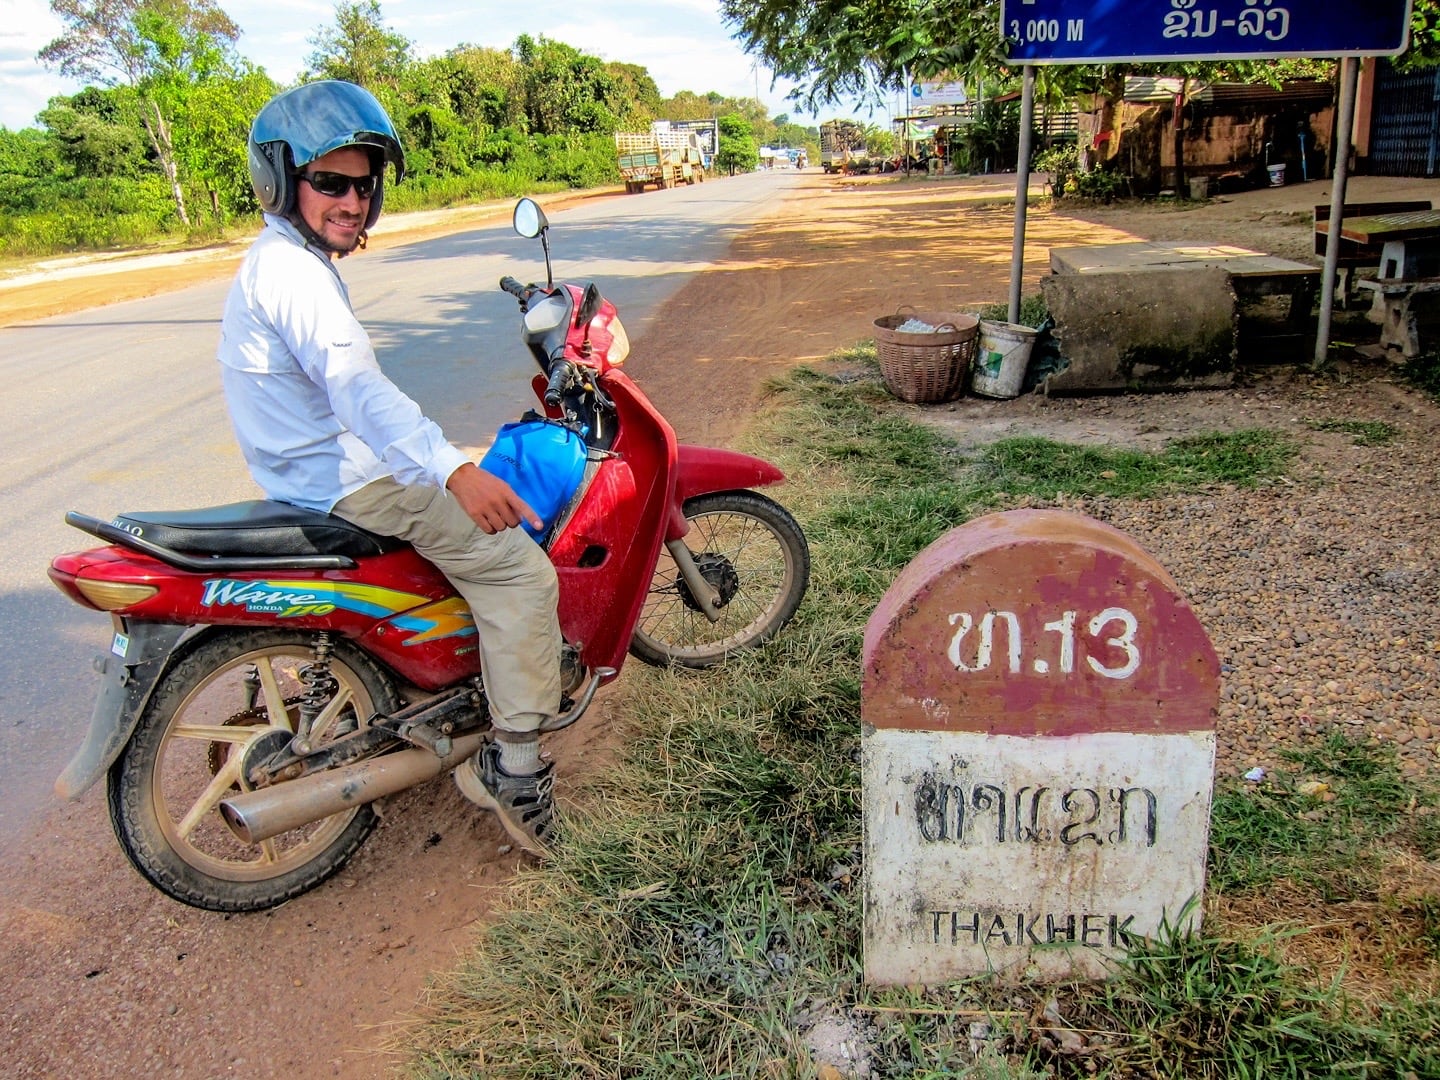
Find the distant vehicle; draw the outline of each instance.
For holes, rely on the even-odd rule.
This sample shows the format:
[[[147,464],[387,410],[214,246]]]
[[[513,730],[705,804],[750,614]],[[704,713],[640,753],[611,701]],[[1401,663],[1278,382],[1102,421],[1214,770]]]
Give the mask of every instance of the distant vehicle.
[[[718,120],[714,118],[707,119],[660,122],[668,124],[668,129],[673,132],[692,133],[697,137],[702,158],[702,166],[707,173],[713,171],[713,159],[718,151],[719,139]]]
[[[831,120],[820,125],[820,163],[825,173],[870,171],[864,127],[857,122],[848,120]]]
[[[628,193],[639,193],[650,183],[662,188],[672,188],[681,183],[692,184],[705,180],[705,159],[701,148],[700,137],[695,131],[673,131],[667,122],[657,122],[649,132],[619,133],[615,135],[618,165]]]

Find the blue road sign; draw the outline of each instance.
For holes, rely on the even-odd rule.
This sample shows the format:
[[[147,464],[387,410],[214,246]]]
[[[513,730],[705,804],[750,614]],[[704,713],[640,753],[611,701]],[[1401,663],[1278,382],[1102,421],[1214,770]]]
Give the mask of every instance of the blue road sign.
[[[1010,40],[1010,60],[1041,64],[1192,60],[1259,59],[1301,56],[1331,57],[1399,54],[1406,46],[1411,0],[1001,0],[1002,29]]]

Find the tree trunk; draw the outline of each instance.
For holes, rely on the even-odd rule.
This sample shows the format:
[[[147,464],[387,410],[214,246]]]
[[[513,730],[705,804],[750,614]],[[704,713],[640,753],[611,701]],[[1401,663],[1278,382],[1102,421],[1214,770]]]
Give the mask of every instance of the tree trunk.
[[[189,228],[191,224],[187,212],[169,131],[158,104],[152,100],[146,101],[154,117],[145,117],[145,127],[162,170],[170,184],[178,215],[183,225]]]

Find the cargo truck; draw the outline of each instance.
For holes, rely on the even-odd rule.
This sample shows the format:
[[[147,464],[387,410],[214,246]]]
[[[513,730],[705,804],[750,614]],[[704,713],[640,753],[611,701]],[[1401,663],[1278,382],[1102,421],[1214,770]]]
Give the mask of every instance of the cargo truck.
[[[704,162],[699,138],[695,132],[663,129],[657,124],[650,132],[616,133],[615,138],[619,167],[627,193],[639,193],[649,184],[671,189],[681,183],[692,184],[704,181]]]
[[[821,124],[819,129],[821,154],[820,163],[826,173],[854,171],[869,171],[865,132],[863,126],[852,120],[833,120]]]

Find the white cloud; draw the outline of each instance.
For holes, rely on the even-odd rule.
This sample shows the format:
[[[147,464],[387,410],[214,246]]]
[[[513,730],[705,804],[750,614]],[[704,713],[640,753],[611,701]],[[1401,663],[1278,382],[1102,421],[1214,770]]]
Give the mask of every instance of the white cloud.
[[[0,33],[0,125],[14,130],[35,124],[35,114],[45,107],[51,96],[75,92],[80,86],[39,65],[36,54],[63,31],[63,25],[52,15],[46,0],[10,0]]]

